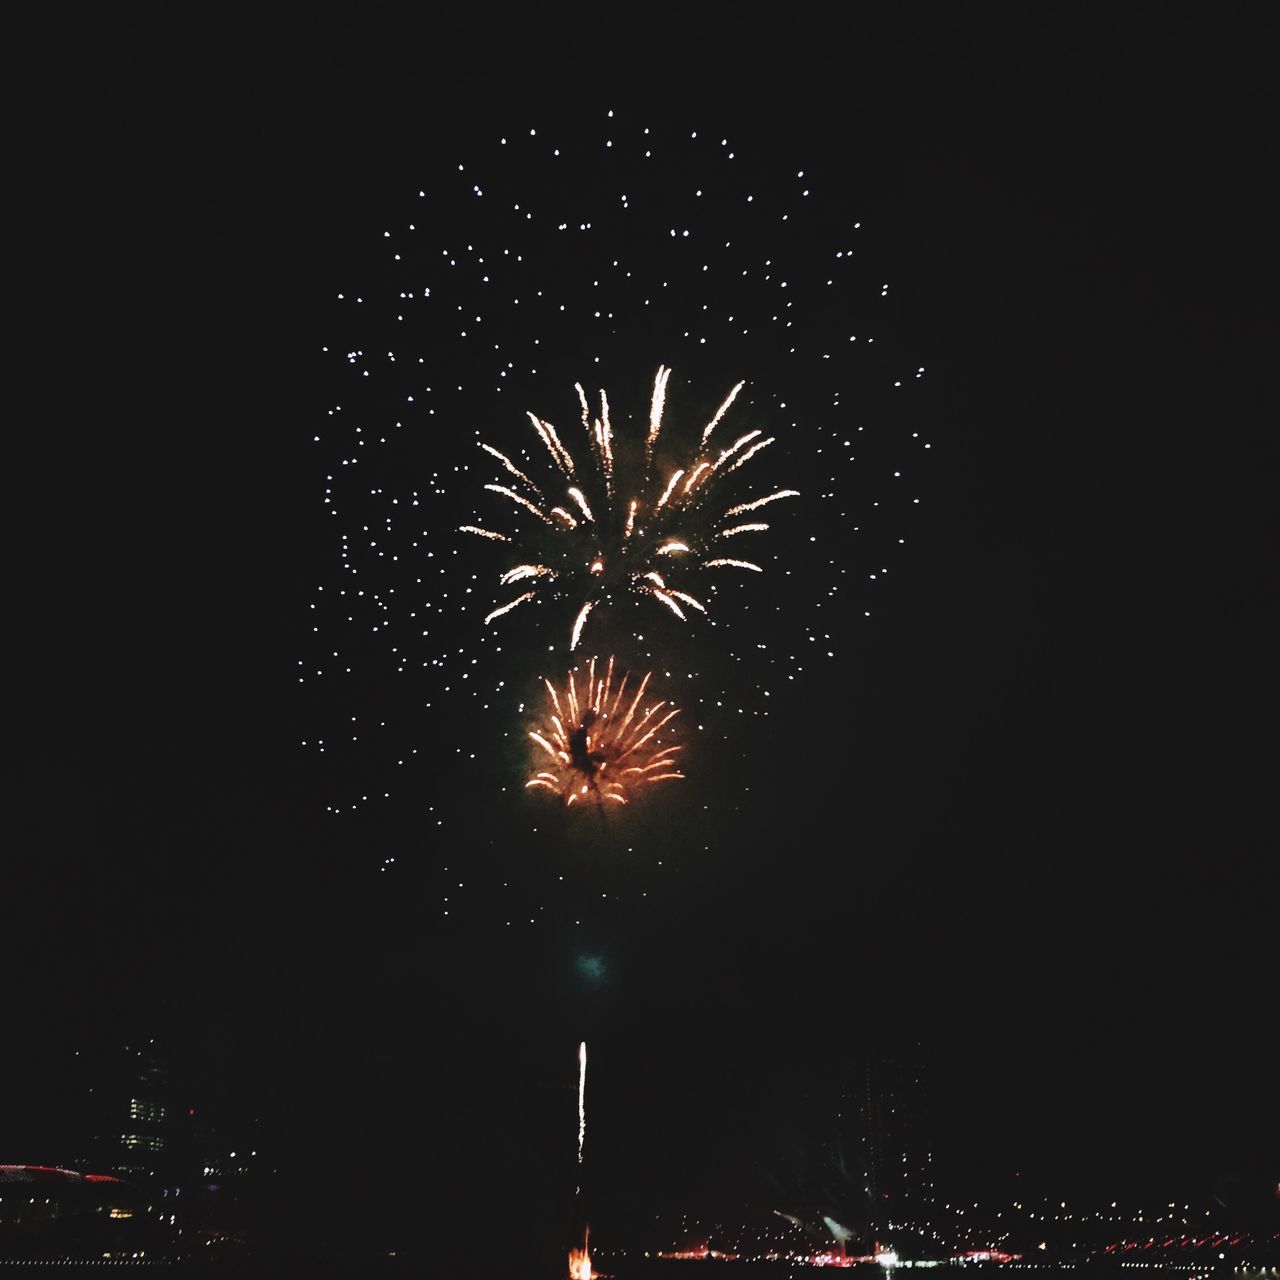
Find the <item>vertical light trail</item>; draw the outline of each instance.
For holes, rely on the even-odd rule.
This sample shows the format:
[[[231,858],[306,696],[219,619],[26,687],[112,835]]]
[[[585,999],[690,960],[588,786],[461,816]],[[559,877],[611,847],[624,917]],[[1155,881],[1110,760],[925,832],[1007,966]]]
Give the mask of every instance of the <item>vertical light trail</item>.
[[[587,1059],[587,1050],[586,1041],[580,1043],[578,1056],[579,1061],[578,1108],[579,1119],[578,1132],[578,1162],[580,1166],[583,1161],[586,1126],[585,1097],[585,1090]]]
[[[606,392],[602,387],[600,391],[601,405],[602,459],[603,463],[607,494],[611,501],[613,496],[613,474],[612,429]]]
[[[654,384],[650,409],[649,427],[645,445],[646,479],[647,483],[649,466],[657,439],[661,429],[667,382],[672,371],[665,366],[660,365]]]

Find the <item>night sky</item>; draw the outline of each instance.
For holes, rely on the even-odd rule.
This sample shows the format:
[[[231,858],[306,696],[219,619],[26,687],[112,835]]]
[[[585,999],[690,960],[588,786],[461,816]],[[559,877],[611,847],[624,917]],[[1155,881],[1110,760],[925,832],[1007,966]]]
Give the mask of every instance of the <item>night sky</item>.
[[[3,1159],[46,1161],[75,1143],[62,1107],[69,1054],[144,1036],[164,1045],[192,1098],[228,1117],[257,1117],[288,1183],[281,1218],[308,1230],[328,1211],[311,1189],[341,1182],[353,1241],[499,1224],[512,1240],[559,1239],[572,1185],[577,1041],[590,1041],[588,1192],[596,1218],[621,1238],[662,1211],[770,1204],[796,1153],[820,1149],[849,1064],[871,1053],[924,1055],[941,1177],[976,1198],[1020,1173],[1048,1192],[1163,1198],[1274,1164],[1280,1133],[1274,1090],[1275,407],[1264,375],[1275,348],[1268,157],[1276,119],[1264,31],[1237,9],[1087,5],[1045,10],[852,5],[838,22],[647,10],[587,18],[407,17],[393,5],[249,13],[127,5],[40,34],[27,103],[36,167],[21,189],[40,231],[14,249],[35,289],[20,345],[35,354],[34,394],[9,427],[19,595],[9,629],[32,647],[11,669],[19,714],[3,924],[9,966]],[[876,361],[834,352],[846,420],[883,425],[864,463],[834,472],[827,430],[795,431],[762,481],[842,495],[777,518],[795,612],[759,624],[774,653],[797,653],[818,616],[838,655],[789,681],[748,661],[755,626],[726,593],[722,629],[691,631],[679,658],[744,715],[711,716],[681,794],[616,824],[575,824],[499,789],[523,767],[502,723],[425,674],[376,667],[376,644],[311,632],[316,586],[339,584],[338,536],[323,504],[336,399],[376,420],[386,379],[365,393],[332,355],[370,339],[335,294],[392,282],[381,232],[416,220],[426,253],[460,238],[462,205],[414,203],[474,156],[541,210],[574,203],[528,146],[501,168],[494,142],[530,131],[587,155],[613,109],[619,139],[653,127],[682,180],[703,181],[691,131],[729,140],[767,204],[802,170],[812,178],[818,232],[862,222],[853,290],[887,349]],[[574,356],[563,344],[538,375],[475,408],[496,443],[518,441],[527,407],[572,427]],[[785,390],[797,381],[759,338],[690,369],[683,394],[713,406],[737,376]],[[641,413],[664,338],[628,312],[600,384]],[[491,583],[497,563],[452,530],[481,507],[479,470],[421,525]],[[527,679],[540,626],[515,615],[481,661]],[[812,523],[859,584],[835,599],[800,549]],[[302,746],[352,714],[391,728],[323,761]],[[920,510],[887,504],[862,543],[846,532],[901,464]],[[298,683],[297,667],[330,641],[373,674]],[[440,618],[433,646],[476,646],[482,608]],[[736,213],[725,225],[747,255],[769,256],[771,235]],[[412,489],[429,451],[402,446],[383,471]],[[473,418],[431,447],[476,467]],[[495,308],[498,341],[517,345],[537,331],[529,319]],[[807,343],[837,330],[833,304],[813,296]],[[433,329],[405,344],[472,373]],[[625,251],[660,275],[669,262],[637,239]]]

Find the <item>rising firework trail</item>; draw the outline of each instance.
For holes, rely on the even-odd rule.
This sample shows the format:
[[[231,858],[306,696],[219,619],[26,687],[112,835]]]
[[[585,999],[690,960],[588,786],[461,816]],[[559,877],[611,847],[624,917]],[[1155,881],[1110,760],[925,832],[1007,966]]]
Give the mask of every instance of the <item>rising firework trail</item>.
[[[586,1126],[585,1093],[587,1057],[587,1049],[586,1042],[582,1041],[579,1046],[578,1123],[578,1147],[577,1156],[579,1167],[583,1161]]]
[[[629,672],[615,680],[615,658],[609,657],[600,672],[594,656],[585,667],[571,670],[561,687],[544,678],[547,699],[538,726],[527,735],[534,745],[534,771],[525,784],[526,789],[546,791],[563,799],[566,807],[581,803],[625,805],[640,791],[663,782],[685,777],[676,762],[681,749],[670,726],[680,711],[667,701],[645,702],[652,673],[633,683]]]
[[[587,1058],[587,1046],[584,1040],[579,1047],[578,1056],[579,1066],[578,1089],[578,1140],[577,1159],[580,1172],[583,1161],[586,1129],[585,1093]],[[593,1273],[589,1251],[589,1225],[584,1230],[583,1244],[581,1249],[574,1248],[569,1251],[569,1280],[592,1280]],[[581,1196],[580,1180],[574,1194]]]
[[[685,587],[698,587],[703,569],[722,568],[762,571],[754,562],[723,554],[744,536],[766,532],[770,525],[762,519],[733,523],[733,517],[780,499],[799,496],[797,490],[781,489],[727,506],[732,484],[729,477],[776,440],[755,428],[722,447],[713,435],[745,384],[735,385],[703,427],[693,448],[665,462],[661,453],[670,368],[661,365],[655,378],[643,447],[615,439],[606,391],[599,391],[599,412],[593,415],[586,391],[575,383],[586,442],[585,458],[575,458],[554,425],[529,412],[527,416],[547,458],[542,487],[502,452],[485,442],[480,447],[496,461],[510,483],[487,483],[483,488],[502,499],[511,521],[508,532],[477,524],[460,525],[460,531],[513,546],[518,559],[500,574],[501,586],[527,582],[529,589],[494,608],[484,620],[488,625],[520,605],[543,596],[572,602],[576,606],[569,647],[575,650],[593,609],[631,597],[652,599],[684,622],[690,611],[706,615],[706,605]]]

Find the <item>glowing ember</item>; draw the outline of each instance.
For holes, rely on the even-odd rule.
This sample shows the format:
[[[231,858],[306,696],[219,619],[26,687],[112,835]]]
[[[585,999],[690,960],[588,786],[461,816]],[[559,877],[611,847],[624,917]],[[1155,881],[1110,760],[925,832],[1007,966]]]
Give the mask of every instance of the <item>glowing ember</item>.
[[[597,677],[597,659],[591,658],[584,673],[576,667],[560,688],[545,680],[548,697],[542,720],[528,735],[536,747],[535,770],[525,784],[527,789],[543,789],[563,798],[566,806],[591,801],[626,805],[641,788],[684,777],[675,760],[682,747],[671,741],[672,731],[666,729],[679,710],[666,701],[642,705],[651,678],[649,673],[629,692],[629,672],[614,682],[614,659],[609,657],[602,676]],[[582,1067],[585,1079],[585,1046]]]
[[[754,563],[710,554],[716,540],[767,531],[767,522],[726,523],[731,518],[779,499],[798,496],[796,490],[784,489],[725,508],[720,489],[728,477],[775,440],[756,428],[719,451],[712,447],[713,432],[745,384],[735,386],[705,426],[683,465],[671,466],[659,456],[670,369],[662,365],[655,379],[643,450],[625,445],[615,460],[613,431],[606,394],[600,391],[600,414],[593,419],[585,390],[575,383],[590,463],[580,466],[551,424],[531,413],[527,416],[548,457],[552,474],[542,482],[549,493],[563,485],[564,501],[554,506],[537,483],[492,445],[480,445],[518,485],[490,483],[483,487],[518,509],[510,534],[476,525],[461,525],[463,531],[488,539],[526,546],[531,555],[500,574],[501,585],[531,578],[537,594],[570,601],[576,606],[570,649],[575,648],[593,607],[630,595],[651,598],[685,621],[684,604],[705,615],[704,604],[683,589],[706,567],[732,567],[760,571]],[[655,562],[659,556],[665,569],[679,555],[682,581],[669,586],[653,584]],[[533,591],[491,611],[485,620],[490,623],[532,596]]]
[[[569,1274],[570,1280],[592,1280],[593,1273],[589,1249],[589,1227],[584,1233],[584,1240],[582,1249],[570,1249],[569,1254]]]

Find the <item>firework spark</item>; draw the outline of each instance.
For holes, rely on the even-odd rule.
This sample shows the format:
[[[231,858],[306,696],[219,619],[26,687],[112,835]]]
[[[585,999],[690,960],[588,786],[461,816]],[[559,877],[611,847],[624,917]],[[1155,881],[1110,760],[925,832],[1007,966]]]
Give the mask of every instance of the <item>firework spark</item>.
[[[566,806],[592,801],[626,805],[638,791],[664,781],[684,778],[676,759],[683,747],[671,741],[672,732],[667,728],[679,713],[667,700],[644,704],[651,676],[647,673],[631,690],[629,672],[615,682],[615,661],[611,656],[598,676],[596,658],[590,659],[585,670],[573,669],[559,690],[549,679],[544,681],[548,699],[541,722],[528,734],[536,749],[534,771],[525,783],[526,789],[545,790],[564,799]],[[585,1083],[585,1047],[582,1056]]]
[[[760,566],[747,561],[729,558],[715,558],[705,562],[705,567],[730,567],[750,570],[756,572],[763,572]]]
[[[493,482],[483,486],[538,521],[535,526],[521,516],[509,534],[495,533],[474,525],[461,526],[467,532],[531,547],[537,558],[505,569],[500,578],[502,585],[533,577],[535,593],[572,601],[577,607],[570,635],[570,650],[576,649],[589,615],[597,607],[628,595],[652,599],[684,621],[684,605],[706,615],[706,605],[687,589],[704,567],[730,566],[760,569],[749,563],[710,555],[714,540],[769,529],[766,523],[725,524],[733,517],[779,499],[799,496],[788,488],[724,509],[720,484],[776,439],[752,429],[721,450],[710,449],[711,436],[745,384],[735,385],[703,428],[691,456],[662,476],[657,452],[663,429],[670,369],[661,365],[654,382],[643,449],[630,468],[616,465],[607,396],[601,389],[599,414],[593,418],[588,397],[580,382],[575,385],[591,462],[578,464],[552,424],[530,412],[528,419],[550,458],[552,473],[546,487],[564,486],[565,502],[549,507],[542,489],[504,454],[489,444],[480,445],[525,491]],[[655,559],[688,555],[680,570],[685,581],[668,585],[653,573]],[[498,606],[485,619],[490,623],[510,610]]]

